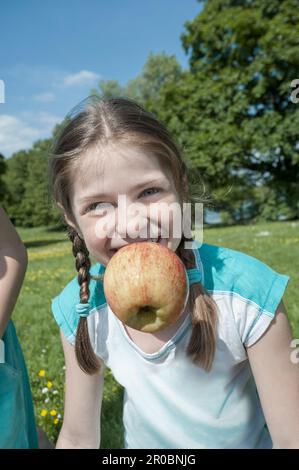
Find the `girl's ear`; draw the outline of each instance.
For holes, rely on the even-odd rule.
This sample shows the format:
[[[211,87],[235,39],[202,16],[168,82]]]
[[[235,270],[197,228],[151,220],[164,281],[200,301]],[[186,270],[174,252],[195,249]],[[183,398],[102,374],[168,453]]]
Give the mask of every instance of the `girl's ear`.
[[[82,235],[80,230],[77,226],[73,219],[68,216],[65,211],[63,207],[60,203],[57,203],[63,215],[65,221],[67,225],[71,226],[79,235],[83,240],[83,235]]]

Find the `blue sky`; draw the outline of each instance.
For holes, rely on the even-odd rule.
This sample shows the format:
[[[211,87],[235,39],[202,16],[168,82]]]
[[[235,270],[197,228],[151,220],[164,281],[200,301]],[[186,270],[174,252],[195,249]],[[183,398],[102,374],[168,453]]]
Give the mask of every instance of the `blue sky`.
[[[188,68],[188,58],[181,45],[180,35],[184,30],[184,23],[194,18],[201,11],[201,5],[195,0],[50,0],[41,1],[37,0],[1,0],[0,54],[0,79],[5,83],[5,102],[0,104],[0,152],[6,157],[19,150],[29,148],[36,139],[49,137],[55,124],[63,119],[70,109],[89,94],[91,88],[96,87],[99,79],[110,80],[117,80],[123,85],[129,80],[139,75],[150,52],[174,54],[183,68]]]

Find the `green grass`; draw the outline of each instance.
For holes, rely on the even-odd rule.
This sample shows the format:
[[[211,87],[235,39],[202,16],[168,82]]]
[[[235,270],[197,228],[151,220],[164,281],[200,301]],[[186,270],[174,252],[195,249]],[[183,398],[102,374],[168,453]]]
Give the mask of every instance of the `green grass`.
[[[54,444],[61,426],[63,412],[64,362],[58,327],[51,312],[51,301],[76,274],[70,243],[64,233],[44,228],[26,229],[19,228],[18,232],[28,248],[29,262],[25,280],[12,317],[22,346],[30,377],[34,401],[37,422],[47,433]],[[299,280],[298,264],[299,256],[299,221],[295,222],[278,222],[255,225],[220,228],[207,228],[204,232],[204,242],[232,248],[257,257],[277,271],[290,276],[290,281],[284,299],[294,336],[299,338],[299,294],[298,290]],[[106,369],[101,425],[101,448],[108,449],[120,448],[124,447],[123,440],[122,409],[123,388],[115,382],[110,370]],[[41,416],[42,410],[47,410],[47,416]],[[54,409],[58,414],[53,416],[49,413]],[[44,376],[39,375],[40,370],[46,371]],[[48,387],[48,392],[43,393],[44,387]]]

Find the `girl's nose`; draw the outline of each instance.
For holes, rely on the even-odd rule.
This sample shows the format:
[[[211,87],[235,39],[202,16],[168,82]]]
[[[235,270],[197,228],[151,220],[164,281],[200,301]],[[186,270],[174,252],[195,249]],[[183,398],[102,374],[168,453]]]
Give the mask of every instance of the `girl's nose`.
[[[125,213],[121,213],[120,216],[116,217],[116,222],[115,233],[117,233],[120,238],[136,238],[142,237],[147,238],[147,232],[148,220],[145,213],[132,214],[129,210]]]

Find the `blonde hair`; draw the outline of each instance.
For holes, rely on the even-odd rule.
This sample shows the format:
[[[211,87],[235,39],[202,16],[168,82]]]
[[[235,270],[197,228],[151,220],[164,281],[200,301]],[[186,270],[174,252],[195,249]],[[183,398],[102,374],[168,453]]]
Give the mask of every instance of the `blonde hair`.
[[[49,157],[49,190],[53,200],[71,220],[74,220],[70,199],[73,172],[84,157],[84,153],[94,145],[104,145],[114,142],[134,143],[144,150],[150,150],[161,158],[161,162],[165,163],[170,171],[181,202],[191,202],[198,199],[203,203],[203,197],[190,193],[190,177],[189,170],[184,161],[178,146],[163,123],[159,122],[153,114],[147,111],[134,100],[127,98],[118,98],[102,99],[92,96],[87,98],[87,106],[74,116],[67,116],[64,127],[52,145]],[[192,329],[190,340],[186,351],[192,360],[206,371],[210,371],[215,355],[217,319],[217,308],[212,298],[200,282],[190,286],[190,298]],[[80,288],[80,302],[85,303],[89,300],[90,264],[89,254],[84,241],[74,229],[68,225],[67,232],[72,243],[72,247]],[[90,374],[97,372],[100,368],[100,364],[92,348],[89,337],[86,317],[80,317],[76,335],[75,349],[77,360],[81,369]],[[176,252],[185,265],[186,269],[197,267],[193,251],[184,247],[184,242],[188,239],[183,236]]]

